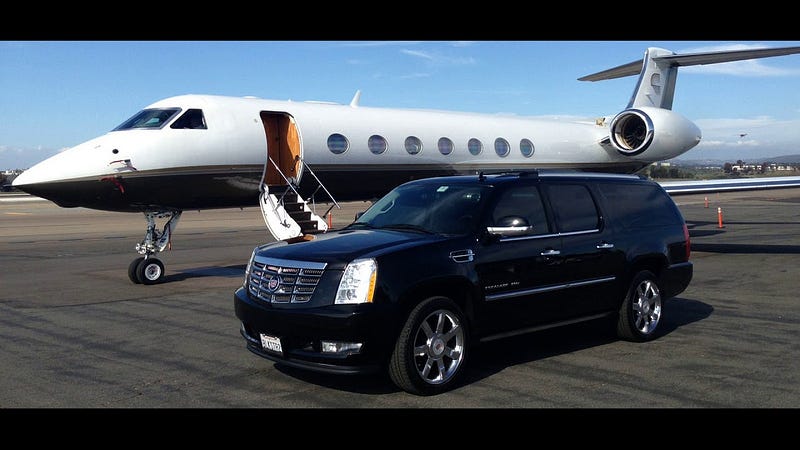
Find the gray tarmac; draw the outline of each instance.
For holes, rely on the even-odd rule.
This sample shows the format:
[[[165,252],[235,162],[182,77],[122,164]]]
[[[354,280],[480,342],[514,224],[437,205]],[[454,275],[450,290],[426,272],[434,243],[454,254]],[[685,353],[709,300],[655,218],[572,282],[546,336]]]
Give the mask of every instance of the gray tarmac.
[[[462,387],[435,397],[417,397],[399,390],[384,376],[339,376],[311,373],[278,365],[247,352],[233,308],[233,292],[242,282],[245,263],[255,244],[271,241],[257,208],[184,212],[170,250],[159,255],[166,266],[166,282],[148,287],[130,283],[126,270],[146,229],[143,215],[60,208],[51,203],[22,196],[0,195],[0,408],[580,408],[800,408],[800,301],[796,292],[800,282],[800,189],[777,190],[674,197],[690,226],[695,274],[689,289],[665,305],[661,335],[649,343],[632,343],[616,339],[604,322],[585,323],[492,342],[474,352]],[[343,226],[368,203],[349,203],[334,212],[333,227]],[[723,228],[718,225],[718,208],[722,208]]]

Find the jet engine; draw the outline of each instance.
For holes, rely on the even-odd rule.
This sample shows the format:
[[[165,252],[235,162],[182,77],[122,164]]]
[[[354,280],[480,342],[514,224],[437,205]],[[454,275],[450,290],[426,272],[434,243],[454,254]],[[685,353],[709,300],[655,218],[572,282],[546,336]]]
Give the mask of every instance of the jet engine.
[[[626,109],[614,117],[609,126],[610,134],[609,139],[611,144],[619,154],[633,159],[645,161],[653,161],[670,159],[684,153],[698,144],[701,139],[701,132],[695,124],[679,114],[667,109],[647,107]]]

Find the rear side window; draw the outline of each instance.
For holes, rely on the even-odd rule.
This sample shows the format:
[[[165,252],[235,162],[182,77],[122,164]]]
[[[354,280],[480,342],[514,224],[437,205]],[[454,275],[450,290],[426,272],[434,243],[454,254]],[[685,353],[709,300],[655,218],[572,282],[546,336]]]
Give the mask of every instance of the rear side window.
[[[548,186],[548,193],[558,226],[559,232],[565,233],[595,230],[599,229],[599,216],[597,208],[590,192],[586,186],[580,185],[559,184]]]
[[[647,184],[616,184],[600,183],[598,188],[607,207],[610,219],[621,224],[624,229],[659,227],[673,225],[681,223],[672,199],[658,186]]]

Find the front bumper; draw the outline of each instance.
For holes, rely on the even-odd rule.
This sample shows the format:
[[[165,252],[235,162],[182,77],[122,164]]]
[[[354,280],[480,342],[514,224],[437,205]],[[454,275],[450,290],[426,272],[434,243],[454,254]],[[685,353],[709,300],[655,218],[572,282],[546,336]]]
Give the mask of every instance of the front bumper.
[[[241,324],[240,331],[246,342],[247,349],[264,358],[290,366],[322,372],[345,374],[370,373],[380,370],[391,355],[399,330],[398,318],[402,317],[392,305],[361,304],[355,305],[334,305],[313,308],[293,307],[286,305],[279,307],[250,298],[245,289],[239,287],[234,294],[235,313]],[[360,350],[340,353],[323,353],[320,345],[322,340],[341,342],[362,343]],[[264,348],[261,341],[261,334],[277,337],[281,340],[282,352],[278,353]]]

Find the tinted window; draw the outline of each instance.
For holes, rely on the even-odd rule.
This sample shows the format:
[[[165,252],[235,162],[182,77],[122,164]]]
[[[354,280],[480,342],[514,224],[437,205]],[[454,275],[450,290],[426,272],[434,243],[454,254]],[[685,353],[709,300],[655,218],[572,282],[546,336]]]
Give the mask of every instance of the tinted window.
[[[531,157],[534,153],[535,149],[533,144],[530,140],[526,139],[522,139],[520,142],[520,151],[524,157]]]
[[[564,233],[581,231],[594,230],[599,228],[599,215],[593,199],[587,187],[583,185],[566,185],[558,184],[548,186],[548,192],[552,207],[554,211],[559,230],[559,232]]]
[[[385,152],[388,146],[387,141],[382,136],[374,135],[369,138],[368,143],[369,150],[374,154],[381,154]]]
[[[545,234],[550,232],[550,229],[540,193],[536,186],[523,186],[512,188],[503,193],[495,207],[492,213],[490,226],[501,226],[504,218],[511,216],[519,217],[525,219],[528,225],[533,227],[531,234]]]
[[[366,224],[378,228],[399,228],[417,227],[434,233],[451,234],[463,234],[475,227],[480,215],[488,187],[484,185],[428,184],[403,185],[394,189],[375,203],[350,226],[356,227],[360,224]]]
[[[453,151],[454,145],[452,141],[449,138],[443,137],[438,140],[438,148],[441,154],[445,155],[449,155]]]
[[[201,109],[189,109],[170,126],[170,128],[177,129],[207,129],[205,119]]]
[[[340,134],[336,133],[335,134],[331,134],[327,140],[327,145],[330,151],[335,154],[339,154],[343,153],[348,149],[349,145],[347,138]]]
[[[599,185],[599,190],[607,207],[610,219],[621,224],[625,228],[657,227],[680,224],[680,220],[670,197],[659,186],[649,185],[611,184],[603,183]]]
[[[129,129],[159,129],[164,126],[167,122],[179,112],[180,108],[160,108],[158,109],[146,109],[139,112],[111,131],[117,131]]]
[[[469,152],[473,155],[477,155],[481,153],[482,149],[482,145],[481,141],[475,138],[471,138],[468,142],[468,148]]]
[[[405,141],[405,145],[406,151],[410,154],[417,154],[421,152],[422,148],[422,143],[420,139],[414,136],[408,136]]]
[[[510,147],[509,142],[502,138],[497,138],[495,141],[495,150],[498,156],[503,157],[507,156],[510,151]]]

